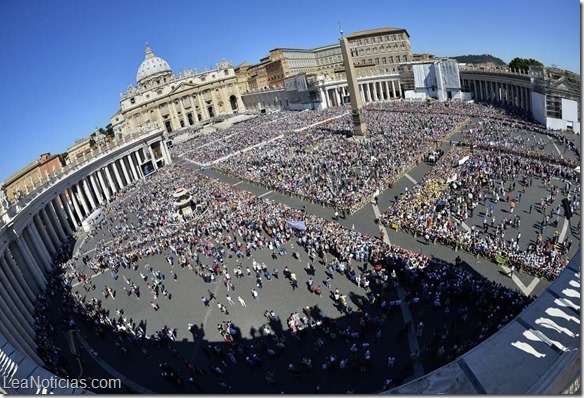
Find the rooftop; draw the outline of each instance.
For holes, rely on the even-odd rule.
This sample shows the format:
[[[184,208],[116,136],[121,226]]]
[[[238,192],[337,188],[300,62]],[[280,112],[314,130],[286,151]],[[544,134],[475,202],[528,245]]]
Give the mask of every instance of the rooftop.
[[[347,35],[347,39],[351,39],[369,36],[373,36],[382,34],[387,33],[398,33],[405,32],[409,38],[409,34],[406,29],[402,28],[390,27],[380,28],[368,30],[360,31]]]

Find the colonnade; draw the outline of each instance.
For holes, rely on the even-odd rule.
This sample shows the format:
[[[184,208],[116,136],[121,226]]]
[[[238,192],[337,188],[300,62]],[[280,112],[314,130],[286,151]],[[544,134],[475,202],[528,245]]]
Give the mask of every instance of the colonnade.
[[[37,353],[37,345],[35,333],[35,315],[34,305],[37,295],[45,291],[47,284],[47,275],[53,268],[53,258],[58,252],[61,244],[78,229],[83,221],[96,209],[108,202],[124,188],[145,177],[141,166],[146,159],[151,159],[155,170],[162,164],[171,164],[170,154],[162,140],[159,149],[155,148],[159,159],[157,159],[151,145],[143,145],[113,159],[102,167],[95,168],[90,172],[83,170],[67,178],[72,182],[54,192],[48,192],[36,201],[30,203],[21,213],[18,220],[0,229],[0,235],[8,239],[0,240],[0,334],[14,347],[42,366],[42,362]]]
[[[363,103],[368,103],[393,99],[401,98],[402,94],[400,82],[397,80],[380,80],[382,81],[363,82],[358,84]],[[326,106],[327,107],[338,106],[343,104],[342,97],[349,95],[347,86],[346,84],[342,86],[330,88],[322,88],[321,95]]]
[[[531,111],[531,89],[522,84],[516,84],[499,81],[495,81],[479,79],[463,79],[463,86],[474,92],[474,98],[483,101],[495,102],[518,107],[527,111]]]

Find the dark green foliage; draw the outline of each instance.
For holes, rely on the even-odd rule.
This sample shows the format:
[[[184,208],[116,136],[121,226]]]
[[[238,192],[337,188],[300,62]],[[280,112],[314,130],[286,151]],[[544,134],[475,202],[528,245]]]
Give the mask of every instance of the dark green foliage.
[[[522,70],[526,72],[529,70],[529,66],[544,66],[542,63],[534,59],[525,59],[516,57],[509,63],[509,67],[513,69],[515,69]]]
[[[493,56],[489,54],[483,54],[481,55],[465,55],[450,57],[456,60],[461,63],[478,64],[491,62],[497,65],[503,66],[506,63],[502,59]]]

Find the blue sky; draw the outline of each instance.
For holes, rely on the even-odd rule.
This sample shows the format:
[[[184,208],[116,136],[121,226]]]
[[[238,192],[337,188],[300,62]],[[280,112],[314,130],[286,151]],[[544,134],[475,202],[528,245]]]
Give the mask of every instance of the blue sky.
[[[291,2],[255,1],[129,0],[0,0],[0,182],[45,152],[61,153],[77,139],[88,136],[97,127],[104,127],[119,107],[119,95],[130,83],[135,84],[136,71],[144,57],[145,41],[149,42],[156,55],[164,58],[175,72],[185,67],[202,69],[226,58],[236,65],[244,61],[256,63],[274,47],[310,48],[333,43],[338,40],[338,20],[346,34],[361,30],[391,26],[405,28],[410,33],[413,53],[430,53],[441,56],[490,53],[508,62],[515,56],[539,59],[542,63],[580,72],[580,4],[575,1],[562,0],[416,1],[401,0],[369,1],[312,1],[298,0]]]

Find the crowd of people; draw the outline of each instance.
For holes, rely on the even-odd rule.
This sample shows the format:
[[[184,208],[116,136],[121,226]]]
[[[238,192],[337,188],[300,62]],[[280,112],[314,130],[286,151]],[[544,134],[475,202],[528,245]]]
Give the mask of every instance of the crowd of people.
[[[496,149],[502,152],[516,154],[525,157],[543,160],[568,167],[574,168],[579,165],[579,152],[578,148],[575,143],[564,135],[559,135],[553,132],[548,132],[544,134],[532,130],[524,131],[518,131],[515,123],[504,122],[494,119],[481,119],[477,126],[463,132],[462,138],[461,142],[465,145],[487,149]],[[555,144],[556,142],[564,148],[563,153],[554,154],[545,151],[546,146]],[[568,158],[564,156],[568,150],[576,155],[578,159],[574,158]],[[554,137],[551,141],[549,137]]]
[[[543,277],[554,279],[567,263],[564,256],[568,248],[559,242],[557,236],[541,240],[535,245],[525,243],[509,233],[505,236],[507,228],[518,226],[513,210],[516,204],[532,185],[534,180],[543,183],[552,193],[545,198],[545,203],[553,214],[561,198],[555,194],[559,186],[551,181],[552,176],[565,182],[562,191],[573,199],[579,191],[578,179],[580,174],[570,168],[540,160],[502,152],[493,149],[489,151],[457,146],[444,156],[424,179],[405,194],[383,214],[382,221],[386,226],[407,231],[433,241],[459,248],[494,259],[499,256],[526,270]],[[483,208],[484,228],[464,228],[464,222]],[[492,204],[500,202],[508,202],[509,215],[494,214]],[[543,202],[537,209],[545,216],[545,210]],[[467,158],[465,162],[459,166],[460,160]]]
[[[253,118],[237,123],[226,129],[221,129],[211,133],[198,135],[173,149],[174,153],[184,158],[200,164],[207,164],[229,155],[237,153],[245,149],[265,142],[288,132],[306,127],[310,125],[347,112],[345,108],[339,107],[310,112],[299,112],[283,111],[274,113],[260,114]]]
[[[370,199],[375,191],[382,191],[389,187],[448,135],[465,119],[456,115],[447,116],[423,113],[391,112],[370,111],[365,113],[368,126],[368,136],[358,140],[348,139],[345,134],[353,129],[349,115],[329,121],[317,127],[288,135],[278,141],[264,145],[259,150],[243,154],[218,163],[214,167],[226,173],[267,187],[298,196],[352,213],[357,210]]]
[[[508,323],[532,300],[455,264],[422,255],[298,209],[253,194],[180,166],[170,165],[118,193],[105,208],[106,218],[88,237],[96,247],[88,254],[73,256],[73,238],[65,243],[54,257],[55,270],[49,275],[47,292],[37,297],[35,320],[39,354],[50,371],[64,377],[72,373],[55,340],[58,331],[82,326],[110,342],[121,357],[135,353],[144,357],[144,366],[160,367],[161,376],[180,391],[231,391],[227,377],[242,366],[250,369],[277,392],[285,392],[285,382],[316,372],[323,379],[346,371],[364,375],[382,365],[389,373],[394,366],[410,369],[416,360],[431,361],[438,366],[457,358]],[[393,183],[410,167],[423,159],[469,116],[512,121],[512,115],[496,108],[458,103],[437,104],[395,102],[367,107],[365,112],[370,134],[359,141],[346,138],[352,124],[344,107],[319,112],[279,113],[255,118],[226,130],[197,137],[172,149],[193,161],[208,163],[285,132],[278,142],[218,163],[216,167],[226,173],[350,212]],[[487,150],[472,147],[477,130],[467,133],[466,144],[435,157],[432,171],[383,214],[382,223],[486,256],[504,258],[551,280],[563,269],[567,247],[555,236],[527,245],[518,236],[504,238],[506,230],[520,227],[520,218],[511,210],[534,180],[543,183],[549,193],[535,208],[542,213],[542,230],[556,214],[561,193],[576,200],[579,193],[578,173],[560,162],[500,150],[499,146]],[[200,346],[210,366],[206,369],[177,350],[177,337],[184,332],[182,323],[163,325],[148,333],[140,320],[127,307],[144,306],[149,312],[172,312],[179,267],[181,278],[192,278],[193,286],[208,286],[206,296],[194,289],[192,302],[204,311],[219,311],[224,320],[216,326],[223,343],[203,342]],[[264,288],[299,290],[298,279],[306,279],[306,294],[314,304],[298,308],[282,321],[275,310],[266,308],[259,338],[248,343],[230,316],[252,305],[273,305],[263,299]],[[408,359],[394,357],[392,343],[385,334],[391,326],[389,320],[401,323],[402,337],[414,330],[422,348]],[[184,187],[193,197],[192,214],[182,215],[175,207],[172,191]],[[487,137],[505,147],[505,140],[514,145],[519,142],[502,127],[491,136],[490,121],[480,126]],[[485,231],[463,229],[463,222],[484,206]],[[389,318],[401,308],[400,290],[415,320],[403,323],[401,315]],[[264,372],[263,363],[275,364],[285,358],[288,373]],[[500,220],[489,205],[500,202],[509,203],[509,215]],[[384,377],[371,390],[390,388],[404,380]],[[338,318],[321,311],[322,300],[331,300],[339,314]],[[107,286],[101,279],[123,280],[125,295]],[[195,319],[186,327],[195,341],[201,338],[193,324],[203,324],[205,319]],[[269,253],[274,263],[256,262],[257,253]],[[305,277],[299,277],[292,264],[307,264]],[[351,292],[340,290],[337,277],[349,282]],[[276,265],[281,257],[287,261],[281,277]],[[254,287],[242,294],[241,286],[251,280]],[[159,353],[167,353],[170,361],[159,363]],[[225,291],[225,298],[214,293],[216,285]],[[237,386],[245,392],[253,392],[253,387]],[[315,384],[312,392],[321,392],[321,384]],[[321,126],[308,126],[331,118]],[[559,186],[555,178],[564,180],[565,186]],[[310,343],[301,351],[299,342]],[[293,222],[302,220],[305,230]],[[214,379],[201,377],[210,371]],[[389,348],[389,358],[380,356]]]
[[[168,166],[160,170],[145,183],[136,186],[124,194],[133,200],[118,199],[106,207],[108,217],[102,226],[117,238],[112,242],[99,244],[88,262],[97,272],[116,279],[120,275],[133,290],[155,285],[163,291],[173,290],[159,286],[173,279],[173,267],[179,266],[192,271],[194,277],[212,286],[213,280],[204,276],[213,274],[215,282],[225,281],[237,285],[237,280],[249,274],[256,278],[264,277],[267,269],[264,264],[245,270],[242,261],[250,261],[258,250],[270,251],[276,256],[285,256],[293,250],[280,250],[295,243],[302,248],[301,257],[315,255],[322,260],[327,279],[345,277],[362,292],[354,308],[347,304],[343,293],[331,287],[330,296],[341,312],[351,316],[350,321],[341,327],[335,320],[319,311],[317,305],[298,309],[305,315],[291,314],[289,325],[295,325],[290,337],[268,330],[262,333],[262,343],[254,348],[235,342],[233,325],[226,321],[220,330],[228,348],[216,346],[204,350],[211,361],[210,371],[219,377],[231,371],[224,361],[247,363],[253,369],[259,368],[260,361],[275,360],[289,351],[288,347],[296,338],[314,342],[315,353],[290,367],[290,378],[319,367],[326,372],[334,370],[368,371],[374,363],[386,363],[367,347],[380,339],[387,316],[398,307],[395,290],[401,280],[423,281],[447,271],[460,275],[458,283],[409,284],[406,299],[417,305],[433,305],[439,297],[458,296],[463,291],[499,302],[508,299],[523,304],[520,294],[470,275],[462,269],[449,271],[445,264],[344,227],[336,223],[268,199],[259,199],[244,191],[180,167]],[[93,327],[98,335],[107,336],[107,330],[113,331],[115,345],[121,355],[127,355],[135,344],[147,359],[152,359],[151,347],[168,349],[180,363],[187,360],[172,347],[182,325],[165,325],[154,333],[146,334],[137,319],[124,312],[122,296],[90,297],[95,282],[76,256],[68,260],[66,256],[54,260],[58,264],[50,283],[50,295],[61,302],[60,320],[70,328],[79,322]],[[175,214],[171,192],[178,187],[186,187],[203,206],[189,218]],[[189,362],[186,375],[169,364],[164,364],[163,377],[179,387],[191,380],[192,385],[203,370]],[[491,312],[490,331],[510,320],[522,307],[497,305]],[[49,342],[52,329],[46,318],[39,316],[37,332],[48,341],[38,350],[44,360],[56,352]],[[460,354],[488,336],[487,329],[482,334],[468,337],[453,350]],[[155,304],[165,312],[171,305],[170,297],[141,300],[142,305]],[[151,267],[149,256],[164,255],[168,265]],[[284,269],[285,279],[273,278],[271,283],[292,282],[294,272]],[[306,230],[295,229],[285,222],[291,219],[305,221]],[[49,369],[64,377],[68,370],[54,363]],[[346,342],[345,350],[340,347],[331,351],[329,342],[338,340]],[[72,286],[81,280],[91,285],[88,291]],[[316,285],[308,287],[315,300],[320,300]],[[40,296],[39,310],[46,308],[48,297]],[[363,346],[356,354],[350,348],[357,342]],[[476,301],[471,298],[459,304],[467,307]],[[451,309],[455,310],[458,303],[451,297]],[[244,299],[239,296],[241,308],[246,308]],[[278,318],[268,311],[269,321]],[[209,301],[217,298],[209,292]],[[274,268],[270,275],[278,275]],[[286,376],[272,375],[272,379]],[[430,345],[428,355],[433,355]]]

